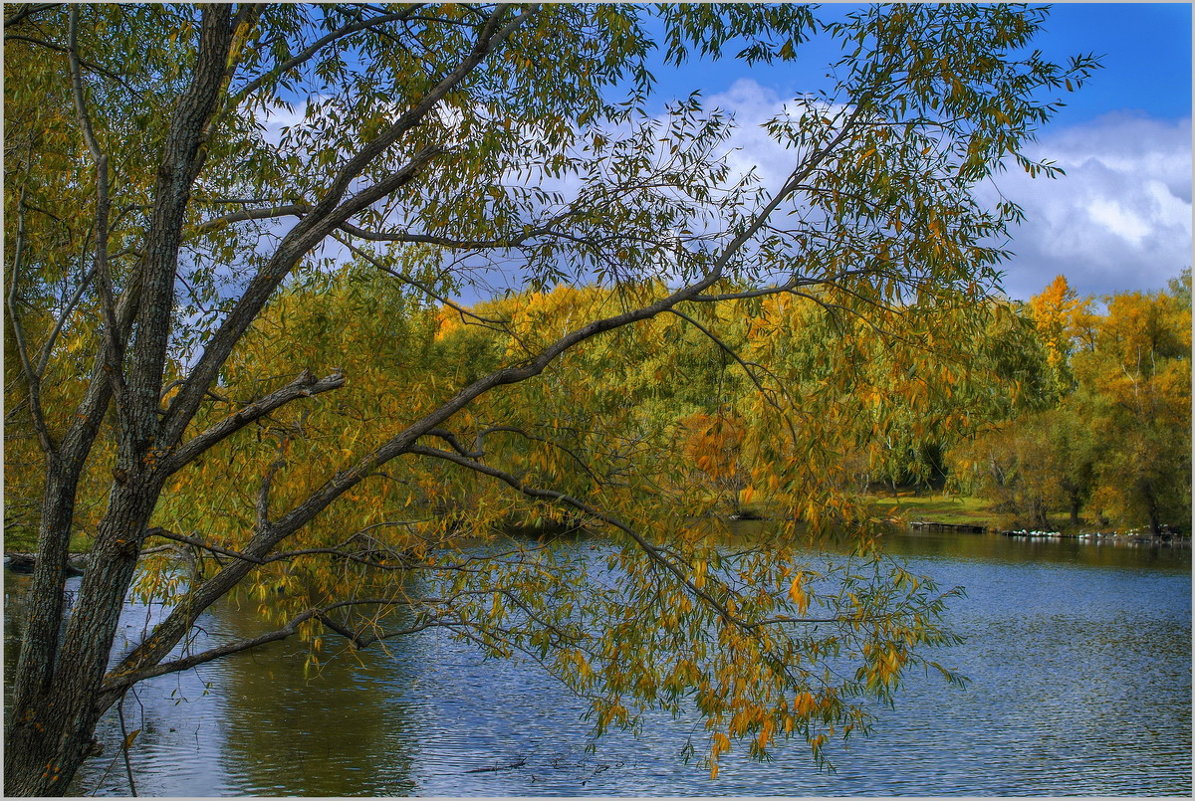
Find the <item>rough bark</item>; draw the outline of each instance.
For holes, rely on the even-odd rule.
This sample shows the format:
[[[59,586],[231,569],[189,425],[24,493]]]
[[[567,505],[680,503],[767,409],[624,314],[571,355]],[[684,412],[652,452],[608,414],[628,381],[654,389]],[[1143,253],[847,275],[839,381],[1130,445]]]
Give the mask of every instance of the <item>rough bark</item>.
[[[129,390],[119,411],[120,431],[115,478],[76,608],[58,645],[64,612],[62,589],[77,485],[110,395],[97,387],[87,418],[93,425],[64,445],[62,456],[51,455],[43,503],[39,550],[42,555],[31,586],[30,621],[19,662],[10,716],[6,724],[5,791],[7,795],[62,795],[90,750],[95,725],[103,709],[96,701],[124,600],[162,481],[148,456],[156,445],[158,405],[173,303],[173,286],[183,219],[191,185],[203,160],[199,152],[202,136],[214,113],[223,84],[232,32],[231,7],[218,5],[205,8],[194,76],[176,109],[159,171],[151,225],[147,233],[135,310],[136,334],[128,365]],[[110,332],[107,354],[122,332]],[[115,385],[100,369],[99,385]]]
[[[248,408],[223,430],[211,431],[178,447],[182,436],[222,363],[277,287],[298,261],[349,217],[408,183],[439,151],[418,152],[409,164],[344,200],[351,182],[376,158],[412,128],[534,10],[495,9],[462,64],[343,168],[329,192],[286,238],[209,344],[196,368],[163,418],[159,406],[172,321],[174,284],[184,219],[192,187],[204,161],[202,144],[226,89],[230,47],[237,25],[251,22],[257,8],[243,4],[234,19],[231,5],[205,7],[197,59],[189,86],[179,99],[162,154],[139,270],[115,315],[108,318],[107,347],[102,347],[79,419],[59,451],[49,455],[38,549],[41,554],[31,585],[30,617],[15,679],[15,689],[6,726],[5,789],[7,795],[55,795],[64,793],[80,764],[92,749],[92,734],[99,717],[120,695],[102,688],[116,627],[164,478],[247,421],[293,398],[338,387],[344,379],[336,375],[318,382],[308,375]],[[77,486],[115,387],[120,387],[115,478],[73,615],[66,621],[62,590]],[[164,657],[190,627],[194,614],[173,615],[124,664],[151,664]],[[230,590],[254,565],[237,561],[195,590],[196,610],[201,611]],[[262,556],[331,499],[277,529],[264,521],[249,550]],[[112,364],[111,352],[123,352],[132,331],[136,331],[123,363]]]

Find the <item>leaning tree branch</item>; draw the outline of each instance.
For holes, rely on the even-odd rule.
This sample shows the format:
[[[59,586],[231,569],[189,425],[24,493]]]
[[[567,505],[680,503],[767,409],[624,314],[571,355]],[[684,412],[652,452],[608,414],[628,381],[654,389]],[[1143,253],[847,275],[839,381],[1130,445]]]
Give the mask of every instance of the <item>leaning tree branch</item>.
[[[212,447],[242,428],[292,401],[342,387],[345,382],[344,374],[338,371],[318,380],[310,371],[304,370],[294,381],[249,404],[210,428],[186,441],[162,460],[160,468],[165,476],[174,473]]]
[[[566,334],[520,365],[502,368],[471,383],[428,414],[344,470],[338,471],[288,512],[268,525],[259,527],[244,551],[262,559],[279,543],[296,532],[337,499],[391,459],[416,450],[416,441],[483,395],[500,386],[522,382],[540,374],[562,354],[582,342],[612,330],[656,317],[670,308],[708,290],[724,277],[727,266],[765,225],[768,218],[816,164],[807,163],[797,167],[781,189],[728,242],[702,278],[653,303],[612,316],[595,320]],[[164,658],[186,633],[198,615],[238,584],[255,565],[238,559],[192,590],[156,628],[153,636],[128,655],[120,666],[133,672]],[[272,262],[277,273],[273,275],[269,265],[255,279],[200,361],[200,368],[209,371],[193,384],[188,384],[167,413],[185,424],[194,410],[181,402],[182,393],[197,392],[198,399],[234,344],[263,305],[273,289],[289,269],[283,246]],[[314,211],[287,236],[301,242],[313,227],[304,225],[318,214]],[[642,540],[687,586],[691,586],[682,572],[646,540]],[[531,13],[527,11],[501,29],[508,34]],[[344,221],[333,216],[321,223],[331,231]],[[291,255],[296,259],[307,249],[305,244]],[[479,63],[485,49],[470,58]],[[450,458],[470,460],[453,453]],[[184,461],[170,462],[177,469]]]
[[[110,704],[121,691],[146,679],[190,669],[197,666],[220,658],[286,639],[297,634],[301,625],[312,618],[318,620],[332,631],[350,640],[359,649],[382,639],[414,633],[445,624],[434,617],[404,629],[391,631],[381,636],[363,636],[333,622],[326,614],[330,611],[348,606],[388,606],[409,605],[414,603],[408,599],[386,598],[367,598],[340,602],[302,612],[280,628],[257,636],[227,643],[168,662],[164,662],[139,670],[123,670],[119,667],[108,673],[102,685],[102,705]],[[424,599],[424,603],[436,603],[439,599]]]
[[[297,633],[300,625],[320,614],[320,610],[313,609],[306,611],[294,618],[281,628],[255,637],[231,642],[169,662],[165,662],[140,670],[128,672],[116,671],[109,673],[102,686],[102,699],[114,699],[114,694],[145,679],[189,669],[213,660],[288,638]]]
[[[594,321],[564,335],[523,364],[500,369],[479,379],[461,390],[455,396],[361,459],[351,468],[338,472],[260,536],[268,547],[297,530],[345,492],[392,458],[412,450],[417,440],[439,426],[482,395],[500,386],[522,382],[540,374],[562,354],[580,343],[606,332],[652,318],[705,291],[722,279],[727,266],[766,223],[767,219],[815,165],[805,164],[795,169],[787,182],[731,240],[713,262],[708,272],[700,280],[679,289],[652,304]]]
[[[426,436],[435,436],[445,441],[460,455],[470,458],[481,458],[484,454],[480,451],[470,451],[461,443],[454,433],[446,429],[436,428],[426,432]]]
[[[415,445],[409,452],[452,462],[473,471],[496,478],[528,497],[567,505],[594,519],[607,523],[628,535],[651,559],[669,572],[698,599],[705,602],[716,611],[721,618],[751,634],[766,626],[789,624],[843,623],[852,624],[872,622],[886,616],[839,616],[827,618],[776,616],[757,621],[746,620],[731,612],[726,606],[701,588],[697,587],[673,561],[667,558],[665,550],[656,546],[629,525],[565,493],[549,489],[530,486],[514,475],[455,453]]]
[[[813,279],[801,279],[794,275],[781,285],[763,287],[751,290],[713,294],[699,294],[690,299],[695,302],[716,303],[734,300],[741,300],[768,296],[785,293],[800,286],[818,283]]]

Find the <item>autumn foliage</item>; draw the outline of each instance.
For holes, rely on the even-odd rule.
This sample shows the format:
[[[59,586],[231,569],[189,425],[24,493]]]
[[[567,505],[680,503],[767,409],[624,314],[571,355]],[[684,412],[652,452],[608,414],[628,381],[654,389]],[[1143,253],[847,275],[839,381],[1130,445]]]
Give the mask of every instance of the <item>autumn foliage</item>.
[[[1041,127],[1099,63],[1090,55],[1055,63],[1031,47],[1047,9],[993,4],[864,5],[824,20],[806,4],[27,4],[4,7],[6,536],[38,553],[5,724],[5,792],[10,795],[62,794],[92,747],[98,721],[140,683],[289,638],[306,643],[312,673],[328,658],[429,628],[473,643],[483,655],[530,657],[588,701],[594,730],[638,726],[654,711],[699,715],[706,729],[699,753],[712,773],[733,746],[763,760],[786,737],[805,744],[819,761],[829,740],[868,728],[873,699],[890,700],[904,672],[936,666],[934,646],[956,641],[940,618],[953,593],[910,575],[873,548],[879,527],[862,495],[870,484],[940,478],[944,454],[995,422],[1046,409],[1066,388],[1064,339],[1041,343],[1025,310],[993,298],[1018,206],[983,203],[974,191],[1008,166],[1046,177],[1058,171],[1027,149]],[[659,105],[653,58],[676,70],[695,58],[794,63],[814,37],[834,52],[827,91],[795,95],[762,129],[785,153],[774,178],[734,168],[735,119],[694,93]],[[1181,365],[1166,311],[1134,311],[1141,301],[1087,327],[1093,355],[1071,354],[1075,381],[1123,367],[1112,404],[1076,392],[1108,429],[1133,433],[1132,453],[1153,452],[1172,420]],[[1106,513],[1169,516],[1170,496],[1135,459],[1097,461],[1097,472],[1141,491],[1090,494]],[[207,609],[232,600],[259,612],[267,632],[188,650]],[[764,504],[777,524],[734,548],[726,513],[744,504]],[[112,651],[129,598],[162,605],[131,651]],[[581,562],[570,562],[547,535],[582,529],[595,537]],[[73,605],[66,605],[67,558],[78,547],[90,553]],[[814,547],[833,536],[852,554],[822,565]]]
[[[1050,514],[1065,514],[1068,524],[1094,529],[1189,534],[1191,510],[1191,331],[1190,272],[1188,268],[1165,292],[1127,292],[1103,298],[1078,299],[1061,275],[1029,303],[1033,324],[1047,353],[1056,389],[1048,406],[995,422],[984,435],[958,448],[954,461],[957,486],[986,494],[1011,522],[1042,527],[1051,525]]]

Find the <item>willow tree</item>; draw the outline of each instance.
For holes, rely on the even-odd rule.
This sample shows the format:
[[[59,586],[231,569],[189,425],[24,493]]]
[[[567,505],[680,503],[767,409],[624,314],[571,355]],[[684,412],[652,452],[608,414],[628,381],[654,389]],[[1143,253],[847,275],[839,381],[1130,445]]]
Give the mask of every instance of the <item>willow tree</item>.
[[[744,552],[719,551],[674,496],[684,487],[636,467],[583,471],[586,481],[505,464],[502,437],[543,444],[574,435],[576,460],[637,458],[583,432],[585,415],[531,430],[477,430],[482,415],[542,386],[585,383],[569,354],[666,315],[720,344],[713,307],[791,293],[813,297],[828,310],[882,321],[904,307],[968,309],[993,286],[1013,205],[983,208],[970,190],[1006,166],[1049,172],[1022,153],[1024,144],[1093,65],[1083,58],[1061,67],[1026,49],[1045,12],[1000,6],[868,7],[823,24],[804,6],[357,5],[8,5],[4,22],[6,347],[21,379],[6,389],[13,453],[39,477],[38,557],[6,726],[6,794],[60,794],[90,752],[96,720],[138,682],[291,636],[341,637],[352,647],[440,625],[498,654],[525,649],[593,699],[596,725],[633,725],[638,709],[692,703],[708,723],[710,764],[741,738],[760,756],[779,738],[801,735],[818,751],[829,735],[863,721],[858,693],[888,693],[921,644],[943,637],[933,618],[941,599],[902,573],[860,585],[857,572],[816,579],[780,537]],[[287,357],[296,343],[267,333],[292,291],[350,256],[421,303],[448,303],[461,320],[518,334],[487,371],[444,374],[433,361],[333,449],[318,452],[303,424],[360,382],[384,381],[390,361],[369,357],[424,347],[397,328],[385,345],[347,338],[355,350],[300,367]],[[840,43],[829,90],[797,98],[765,126],[791,159],[775,186],[732,171],[725,157],[734,121],[691,97],[652,117],[654,48],[672,68],[695,56],[793,62],[812,35]],[[450,533],[483,536],[486,506],[464,502],[483,483],[607,535],[622,581],[589,583],[583,597],[540,549],[453,554]],[[272,634],[195,651],[186,644],[203,611],[276,566],[345,558],[372,566],[303,600]],[[766,400],[759,414],[774,428],[756,455],[783,463],[767,490],[812,524],[836,495],[808,468],[831,463],[832,441],[799,436],[829,401],[783,391],[761,366],[737,360]],[[168,598],[172,611],[129,653],[112,653],[116,625],[149,537],[161,536],[221,557]],[[587,280],[617,290],[615,307],[591,305],[560,330],[510,327],[451,303],[503,281],[538,289]],[[462,495],[437,499],[455,526],[403,527],[408,543],[375,526],[369,549],[319,542],[361,507],[386,518],[421,495],[376,501],[391,472],[422,469]],[[249,495],[203,493],[204,467],[223,448]],[[71,536],[90,540],[90,560],[72,609],[63,606]],[[241,498],[232,529],[214,533],[215,506]],[[160,523],[182,510],[209,523],[179,532]],[[332,303],[325,314],[346,332],[363,322]],[[822,670],[828,654],[853,660],[856,673]],[[256,446],[263,431],[281,431],[269,453]],[[633,360],[636,348],[606,354]]]

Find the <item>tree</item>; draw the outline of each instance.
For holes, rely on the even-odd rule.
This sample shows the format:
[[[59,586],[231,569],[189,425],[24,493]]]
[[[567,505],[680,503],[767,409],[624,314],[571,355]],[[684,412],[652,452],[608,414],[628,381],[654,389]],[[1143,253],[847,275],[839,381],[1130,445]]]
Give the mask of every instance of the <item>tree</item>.
[[[998,349],[1008,359],[1019,353],[1024,368],[1038,362],[1029,374],[1045,375],[1047,358],[1061,387],[1050,381],[1028,394],[1029,404],[1016,416],[1008,414],[991,418],[1001,423],[954,453],[957,481],[991,497],[1016,522],[1046,527],[1049,511],[1066,508],[1072,525],[1079,525],[1084,506],[1100,521],[1123,527],[1148,526],[1156,536],[1166,529],[1185,531],[1190,515],[1190,311],[1187,273],[1160,294],[1122,293],[1105,298],[1106,312],[1096,311],[1094,299],[1077,300],[1061,275],[1031,303],[1037,340]]]
[[[1105,516],[1129,526],[1146,525],[1155,536],[1167,529],[1186,532],[1190,522],[1191,326],[1189,291],[1180,278],[1167,293],[1121,293],[1107,299],[1107,312],[1098,324],[1094,350],[1076,355],[1074,367],[1079,386],[1074,402],[1081,419],[1088,422],[1098,450],[1092,469],[1092,504]]]
[[[1088,302],[1080,302],[1063,275],[1058,275],[1044,290],[1029,301],[1037,331],[1047,350],[1050,365],[1069,385],[1070,379],[1068,371],[1070,357],[1073,351],[1073,342],[1077,320],[1087,312]]]
[[[635,710],[692,700],[709,723],[709,764],[740,739],[761,757],[778,737],[803,736],[817,754],[828,736],[865,723],[858,693],[888,694],[924,643],[941,642],[939,594],[900,571],[861,587],[856,572],[805,570],[785,540],[727,554],[681,511],[633,448],[616,447],[579,415],[501,431],[481,419],[581,381],[575,356],[613,341],[668,345],[653,320],[670,315],[720,344],[702,309],[803,293],[843,315],[868,317],[907,303],[979,309],[1006,253],[993,247],[1019,209],[979,207],[969,190],[1006,164],[1049,175],[1021,149],[1058,105],[1049,95],[1077,85],[1095,65],[1086,57],[1061,67],[1023,49],[1046,16],[1041,9],[975,6],[870,7],[823,24],[804,6],[222,5],[31,5],[11,6],[5,17],[6,350],[20,365],[20,385],[6,390],[10,420],[41,453],[36,567],[6,727],[6,794],[61,794],[87,754],[97,719],[135,683],[282,638],[340,636],[354,648],[419,627],[443,626],[497,654],[527,650],[592,700],[597,729],[635,723]],[[643,111],[652,91],[647,15],[656,14],[667,64],[735,48],[746,62],[790,60],[815,33],[843,45],[832,91],[799,98],[766,128],[792,152],[791,171],[777,187],[732,174],[724,156],[733,120],[689,97],[655,118]],[[474,573],[451,547],[469,515],[493,520],[493,498],[580,517],[612,538],[620,583],[573,585],[552,569],[550,549],[491,555]],[[784,419],[814,419],[831,401],[783,393],[758,367],[738,362],[760,391],[772,435],[755,456],[783,460],[771,494],[812,521],[835,490],[817,477],[822,446],[786,438]],[[487,370],[447,374],[424,356],[439,346],[415,316],[380,348],[351,334],[378,303],[446,306],[459,321],[500,329],[509,341]],[[286,566],[307,577],[274,632],[192,654],[184,643],[199,614],[225,595],[258,587]],[[149,537],[163,537],[221,559],[165,594],[172,610],[130,654],[111,654],[114,629],[131,586],[158,586],[139,560]],[[556,331],[462,308],[449,296],[504,278],[537,290],[594,280],[613,292]],[[321,378],[287,356],[302,341],[266,331],[287,326],[287,303],[298,303],[303,325],[354,350],[319,355]],[[303,294],[348,254],[370,270],[371,292]],[[90,564],[69,615],[61,600],[70,539],[90,537]],[[421,526],[389,526],[398,501],[453,505],[453,492],[462,512]],[[228,454],[239,492],[218,496],[202,488],[215,453]],[[360,507],[382,517],[367,547],[335,530]],[[571,459],[568,435],[589,449],[572,461],[608,463],[609,469],[562,472],[519,459]],[[333,448],[319,437],[365,402],[369,417]],[[837,683],[815,664],[830,652],[854,660],[858,672]],[[366,389],[390,373],[414,378],[389,399]],[[333,582],[312,563],[339,559],[360,567]],[[163,517],[200,518],[199,535],[166,529]],[[427,576],[422,595],[395,577]]]

